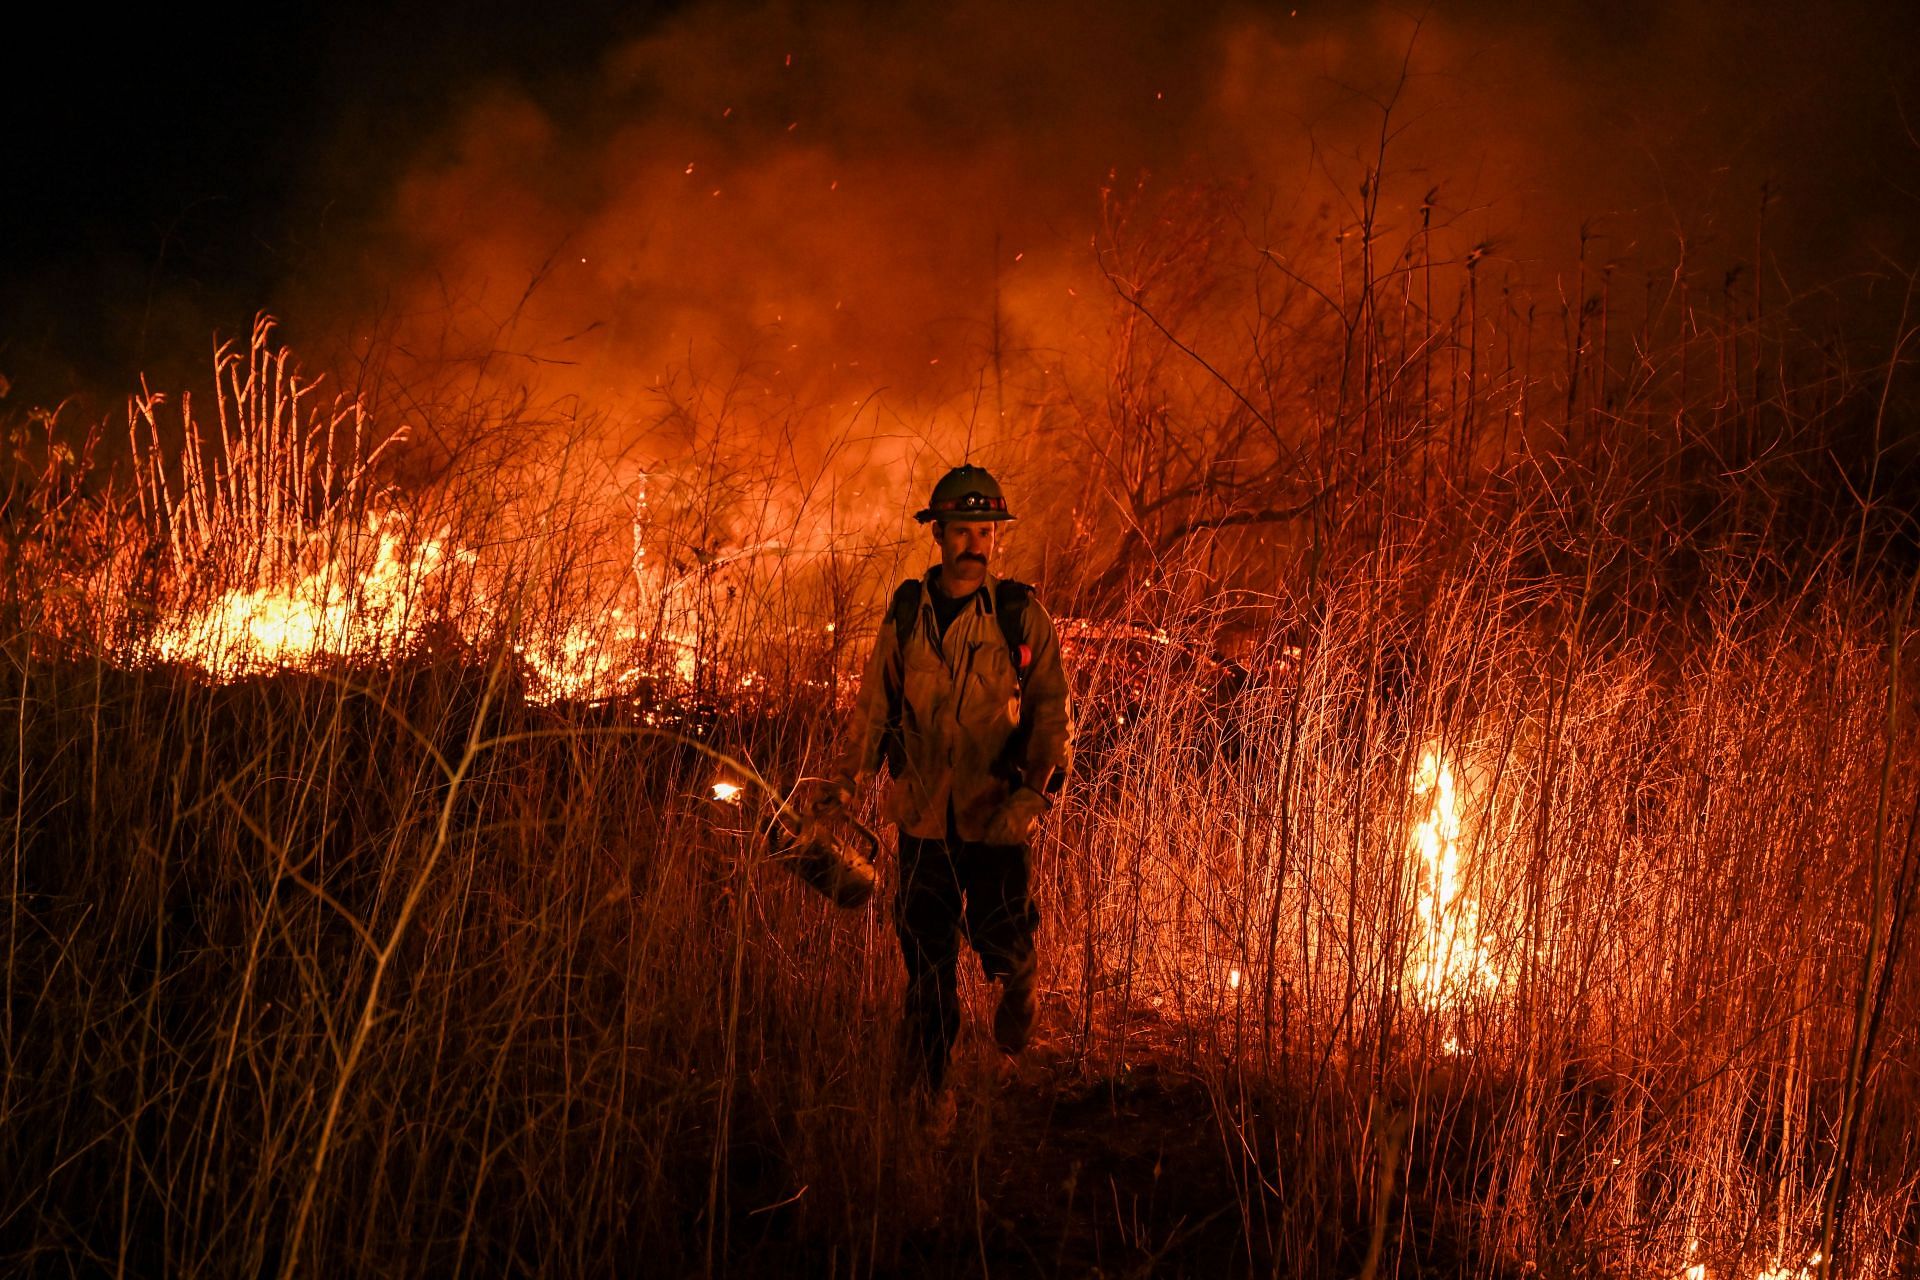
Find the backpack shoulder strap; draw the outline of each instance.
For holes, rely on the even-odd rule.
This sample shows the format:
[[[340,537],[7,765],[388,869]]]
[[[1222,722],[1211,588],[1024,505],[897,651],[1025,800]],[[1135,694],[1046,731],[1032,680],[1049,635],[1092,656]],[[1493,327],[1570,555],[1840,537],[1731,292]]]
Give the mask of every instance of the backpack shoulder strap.
[[[1023,693],[1032,663],[1032,651],[1025,638],[1024,620],[1026,607],[1034,591],[1029,584],[1009,579],[998,581],[995,599],[995,612]]]
[[[918,622],[922,598],[922,582],[918,579],[909,579],[900,583],[893,595],[889,610],[889,619],[896,638],[898,652],[904,663],[904,652]],[[887,680],[886,687],[888,716],[881,740],[881,755],[896,780],[903,777],[907,766],[901,731],[903,712],[901,688],[894,680]]]
[[[889,612],[899,652],[904,653],[918,620],[922,596],[922,581],[916,578],[902,581],[894,592]]]

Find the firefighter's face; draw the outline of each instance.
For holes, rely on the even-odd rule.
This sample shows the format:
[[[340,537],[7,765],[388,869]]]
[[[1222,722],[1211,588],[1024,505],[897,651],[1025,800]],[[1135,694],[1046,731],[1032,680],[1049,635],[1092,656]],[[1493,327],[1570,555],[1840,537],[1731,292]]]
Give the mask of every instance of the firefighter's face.
[[[995,522],[978,521],[972,522],[951,521],[934,523],[933,535],[940,549],[943,581],[956,586],[977,586],[984,578],[994,549],[998,526]]]

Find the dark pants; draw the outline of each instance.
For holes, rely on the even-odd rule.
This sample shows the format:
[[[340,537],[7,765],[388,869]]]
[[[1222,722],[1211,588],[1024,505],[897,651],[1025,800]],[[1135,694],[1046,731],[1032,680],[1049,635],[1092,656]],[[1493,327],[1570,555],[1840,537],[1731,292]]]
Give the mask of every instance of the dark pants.
[[[1029,852],[1025,846],[988,845],[949,839],[921,839],[902,832],[899,837],[900,873],[895,918],[907,975],[904,1028],[908,1066],[934,1088],[941,1086],[960,1021],[957,991],[957,965],[962,928],[990,980],[1029,970],[1034,961],[1034,936],[1039,920],[1029,887]]]

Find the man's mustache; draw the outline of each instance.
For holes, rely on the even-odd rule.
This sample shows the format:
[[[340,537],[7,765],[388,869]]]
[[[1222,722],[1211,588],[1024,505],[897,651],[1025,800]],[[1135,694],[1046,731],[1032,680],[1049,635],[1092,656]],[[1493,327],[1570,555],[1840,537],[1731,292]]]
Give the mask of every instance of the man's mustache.
[[[987,563],[987,558],[983,555],[976,553],[971,553],[963,552],[956,558],[962,562],[972,561],[978,563],[984,567]]]

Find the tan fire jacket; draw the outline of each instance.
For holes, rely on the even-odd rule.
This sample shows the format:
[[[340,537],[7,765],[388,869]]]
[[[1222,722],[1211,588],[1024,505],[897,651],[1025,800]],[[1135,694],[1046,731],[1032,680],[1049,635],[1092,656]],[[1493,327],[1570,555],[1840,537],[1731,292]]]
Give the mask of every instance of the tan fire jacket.
[[[856,787],[874,776],[881,762],[891,697],[901,705],[900,737],[906,768],[893,780],[884,812],[908,834],[924,838],[945,837],[949,803],[958,838],[978,841],[1015,784],[1007,763],[1036,785],[1051,766],[1065,773],[1070,763],[1074,730],[1067,677],[1054,624],[1037,599],[1029,597],[1022,615],[1022,633],[1032,656],[1024,698],[1005,636],[994,613],[996,579],[989,575],[942,638],[931,602],[938,566],[923,581],[920,614],[903,654],[890,617],[884,619],[863,676],[838,774],[844,784]],[[1023,760],[1000,761],[1009,738],[1023,721],[1032,725]]]

